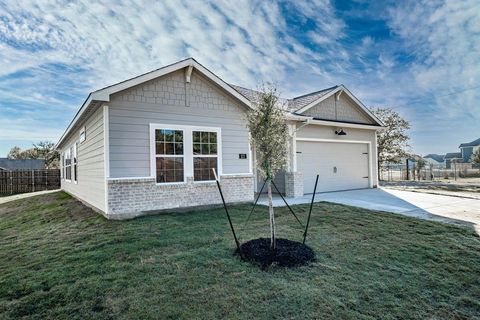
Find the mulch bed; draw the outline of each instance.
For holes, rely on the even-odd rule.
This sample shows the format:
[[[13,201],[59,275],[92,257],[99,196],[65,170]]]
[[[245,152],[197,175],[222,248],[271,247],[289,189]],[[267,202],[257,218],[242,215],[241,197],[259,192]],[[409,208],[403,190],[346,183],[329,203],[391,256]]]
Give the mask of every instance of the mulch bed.
[[[295,267],[305,265],[314,260],[315,258],[315,254],[313,250],[300,242],[279,238],[276,239],[276,249],[271,251],[269,238],[257,238],[244,243],[240,246],[242,259],[260,265],[261,269],[265,269],[271,265],[276,265],[282,267]]]

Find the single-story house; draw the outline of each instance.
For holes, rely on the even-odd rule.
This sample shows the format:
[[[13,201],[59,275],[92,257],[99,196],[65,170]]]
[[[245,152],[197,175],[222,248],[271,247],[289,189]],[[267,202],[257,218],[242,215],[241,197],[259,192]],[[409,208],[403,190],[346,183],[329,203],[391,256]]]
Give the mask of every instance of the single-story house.
[[[81,107],[56,145],[61,154],[62,172],[61,188],[103,213],[108,218],[119,219],[167,209],[219,205],[221,201],[211,168],[216,170],[228,203],[251,202],[262,185],[255,164],[255,151],[250,143],[245,114],[253,107],[255,91],[228,84],[191,57],[167,66],[91,93]],[[320,174],[318,192],[377,187],[378,181],[376,131],[384,126],[343,84],[330,88],[291,99],[285,99],[285,116],[289,127],[288,162],[284,172],[277,175],[276,184],[287,197],[299,197],[312,192],[316,175]]]
[[[5,171],[28,170],[35,170],[44,169],[45,167],[45,160],[43,159],[18,159],[0,158],[0,171]]]
[[[463,162],[468,163],[466,162],[471,162],[471,158],[474,152],[475,153],[479,148],[480,150],[480,138],[479,138],[475,140],[467,143],[464,143],[460,144],[459,148],[461,149],[461,153],[463,161]]]
[[[423,158],[427,163],[436,167],[437,168],[441,168],[445,167],[445,158],[444,160],[445,155],[433,154],[429,154],[423,157]]]
[[[463,161],[462,154],[463,153],[458,152],[455,152],[451,153],[447,153],[444,158],[445,162],[445,165],[447,169],[451,169],[451,163],[455,162],[458,163]]]

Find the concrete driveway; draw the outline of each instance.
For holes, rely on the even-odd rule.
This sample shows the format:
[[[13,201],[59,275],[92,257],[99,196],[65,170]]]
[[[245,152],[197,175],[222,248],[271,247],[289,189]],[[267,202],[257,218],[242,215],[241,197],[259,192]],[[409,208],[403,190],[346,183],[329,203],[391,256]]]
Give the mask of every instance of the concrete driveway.
[[[480,234],[480,199],[474,199],[422,193],[388,189],[379,188],[375,189],[367,189],[325,193],[317,194],[315,198],[315,202],[325,201],[360,207],[372,210],[386,211],[423,219],[443,222],[471,226]],[[287,198],[288,204],[301,204],[310,203],[311,199],[311,194],[300,198]],[[282,199],[278,196],[274,197],[274,206],[284,206]],[[264,205],[268,205],[266,197],[262,196],[259,203]]]

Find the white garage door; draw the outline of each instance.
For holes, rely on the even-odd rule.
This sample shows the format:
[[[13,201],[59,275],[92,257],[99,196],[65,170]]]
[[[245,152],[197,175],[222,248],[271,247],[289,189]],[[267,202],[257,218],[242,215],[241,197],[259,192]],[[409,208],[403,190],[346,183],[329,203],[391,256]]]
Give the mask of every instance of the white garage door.
[[[297,170],[303,173],[304,177],[304,193],[309,194],[313,193],[316,175],[320,175],[316,193],[321,192],[344,190],[367,188],[369,187],[369,165],[368,144],[360,143],[313,142],[311,141],[297,141]]]

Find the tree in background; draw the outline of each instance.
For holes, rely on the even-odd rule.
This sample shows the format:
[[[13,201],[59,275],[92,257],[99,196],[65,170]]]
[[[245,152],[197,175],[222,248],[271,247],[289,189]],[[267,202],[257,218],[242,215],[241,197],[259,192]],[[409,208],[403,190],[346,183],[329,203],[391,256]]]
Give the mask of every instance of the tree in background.
[[[59,168],[59,159],[60,157],[58,151],[54,147],[54,143],[50,141],[41,141],[36,144],[34,143],[32,148],[24,150],[17,146],[15,146],[8,152],[7,158],[12,159],[45,159],[45,168],[52,169]]]
[[[288,129],[282,108],[278,104],[278,99],[275,88],[269,85],[261,87],[261,93],[258,98],[255,108],[248,113],[247,118],[247,126],[250,132],[251,141],[256,150],[257,162],[258,167],[261,174],[266,180],[269,203],[269,211],[271,235],[271,250],[276,248],[275,220],[272,200],[272,189],[271,182],[274,178],[276,173],[285,167],[286,162],[287,150]]]
[[[480,164],[480,148],[476,150],[471,156],[471,160],[473,163]]]
[[[398,113],[389,108],[375,108],[371,111],[385,124],[386,128],[382,130],[377,130],[378,157],[379,167],[383,164],[390,163],[399,163],[402,157],[408,156],[407,150],[409,146],[408,142],[410,138],[407,132],[410,128],[410,123]]]

